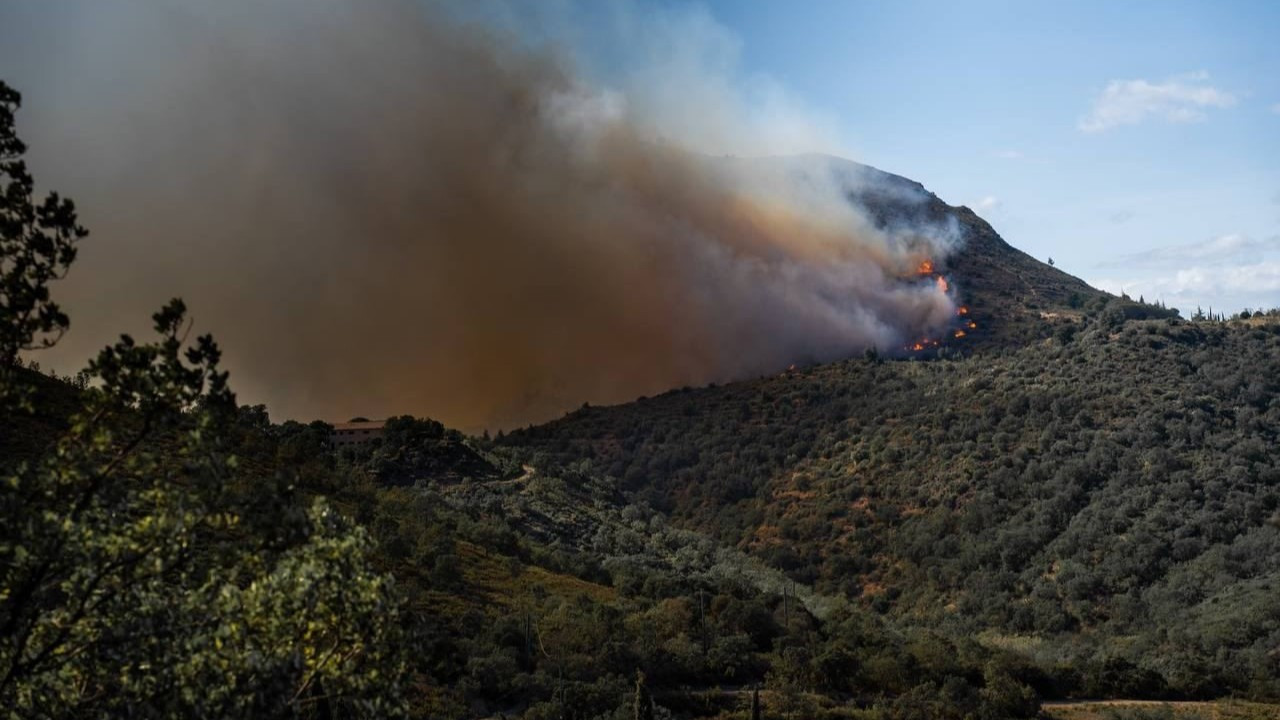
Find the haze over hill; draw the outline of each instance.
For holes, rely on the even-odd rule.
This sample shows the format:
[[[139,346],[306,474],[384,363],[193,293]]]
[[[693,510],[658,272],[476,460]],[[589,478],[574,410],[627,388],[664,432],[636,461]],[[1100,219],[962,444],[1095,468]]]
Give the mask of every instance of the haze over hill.
[[[412,1],[357,9],[294,1],[252,13],[233,5],[177,2],[174,12],[154,13],[144,3],[108,8],[96,3],[17,11],[28,30],[17,42],[39,57],[39,39],[68,12],[95,42],[66,49],[59,62],[31,66],[30,129],[43,177],[75,194],[102,244],[90,246],[64,291],[78,328],[41,361],[67,371],[78,366],[117,316],[141,317],[162,298],[181,293],[199,312],[199,327],[222,338],[245,397],[267,403],[282,417],[339,419],[414,411],[469,428],[500,427],[547,418],[587,401],[614,402],[676,386],[747,377],[801,362],[836,359],[874,346],[887,350],[948,331],[955,314],[953,296],[915,270],[925,258],[940,263],[960,245],[952,224],[873,223],[846,195],[883,179],[879,173],[767,173],[767,182],[754,177],[757,165],[720,162],[720,155],[831,148],[817,124],[773,95],[762,106],[718,56],[697,19],[678,16],[653,32],[690,53],[661,63],[648,53],[619,60],[626,70],[663,73],[661,85],[603,78],[582,62],[572,43],[515,27],[485,12]],[[38,113],[82,107],[95,118],[71,133]],[[133,77],[126,92],[106,93],[91,80],[105,74]]]
[[[774,94],[764,102],[720,55],[719,41],[694,14],[641,28],[684,52],[669,58],[619,37],[620,70],[607,75],[585,61],[570,40],[520,29],[485,11],[469,13],[440,4],[385,4],[359,11],[299,3],[259,13],[181,1],[173,13],[152,13],[143,5],[74,5],[76,20],[95,41],[35,70],[27,112],[41,176],[74,193],[101,243],[89,247],[63,290],[78,325],[42,362],[66,372],[77,369],[120,317],[141,317],[165,297],[181,293],[198,311],[197,326],[222,338],[243,397],[296,419],[422,414],[471,430],[506,428],[551,418],[584,402],[614,403],[676,387],[734,380],[878,350],[886,356],[966,333],[955,349],[1007,342],[1044,312],[1065,317],[1069,299],[1096,297],[1095,291],[1008,248],[981,218],[945,204],[918,184],[827,155],[787,152],[839,148],[812,114]],[[20,10],[30,44],[72,9]],[[71,132],[41,114],[83,107],[95,120]],[[108,72],[137,79],[126,94],[106,94],[89,80]],[[187,47],[235,49],[194,56]],[[975,313],[960,321],[957,303]],[[918,273],[926,260],[939,272]]]

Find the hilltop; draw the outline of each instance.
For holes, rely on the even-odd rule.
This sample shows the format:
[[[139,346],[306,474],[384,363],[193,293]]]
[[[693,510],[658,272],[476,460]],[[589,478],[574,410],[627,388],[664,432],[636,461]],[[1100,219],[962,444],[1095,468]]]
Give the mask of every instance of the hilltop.
[[[918,182],[856,162],[827,156],[806,156],[800,160],[824,169],[844,187],[850,202],[865,210],[879,227],[891,230],[905,228],[938,228],[954,231],[956,251],[933,262],[935,271],[946,276],[977,328],[968,329],[962,341],[943,344],[962,352],[1018,346],[1049,337],[1063,325],[1078,325],[1086,316],[1112,310],[1132,319],[1176,317],[1176,312],[1113,296],[1008,244],[987,221],[967,207],[949,205]]]

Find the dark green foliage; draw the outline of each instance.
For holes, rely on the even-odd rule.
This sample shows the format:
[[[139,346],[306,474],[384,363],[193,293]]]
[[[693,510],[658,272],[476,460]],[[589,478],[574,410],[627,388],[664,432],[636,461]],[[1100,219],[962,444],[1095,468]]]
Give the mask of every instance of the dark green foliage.
[[[160,341],[143,345],[125,336],[91,363],[95,386],[79,392],[81,406],[52,450],[17,466],[3,483],[0,594],[0,697],[25,716],[113,715],[126,711],[136,717],[253,715],[267,717],[323,715],[341,708],[345,714],[381,717],[399,712],[400,639],[395,621],[398,610],[388,579],[369,570],[367,536],[319,503],[302,503],[284,488],[245,475],[236,456],[235,409],[218,363],[219,351],[207,336],[183,349],[183,306],[176,300],[154,317]]]
[[[39,202],[34,196],[34,182],[22,159],[27,147],[16,135],[15,114],[22,100],[19,93],[0,80],[0,312],[5,320],[0,325],[0,392],[26,391],[27,386],[11,379],[20,351],[53,345],[69,325],[69,319],[50,298],[49,283],[63,276],[76,255],[76,242],[88,234],[78,223],[73,203],[52,193]],[[28,405],[28,399],[17,398]]]
[[[825,594],[842,595],[908,625],[924,622],[958,638],[982,632],[1032,640],[1033,657],[1056,678],[1044,692],[1209,698],[1231,690],[1271,698],[1280,693],[1274,649],[1280,636],[1280,533],[1270,521],[1280,507],[1280,457],[1274,453],[1280,431],[1280,340],[1275,326],[1204,325],[1171,319],[1133,320],[1124,304],[1048,344],[953,362],[883,364],[848,362],[720,388],[669,393],[631,405],[585,410],[544,426],[511,433],[502,444],[561,464],[592,457],[591,466],[682,525],[739,547]],[[1070,664],[1081,676],[1054,669]]]
[[[82,236],[70,204],[53,196],[37,209],[29,204],[31,180],[14,156],[23,150],[11,131],[17,95],[0,83],[0,149],[6,181],[0,213],[0,426],[23,437],[0,462],[0,705],[10,717],[382,717],[402,715],[405,649],[391,579],[370,568],[368,535],[320,502],[295,496],[286,475],[258,475],[241,464],[237,451],[255,453],[254,433],[266,427],[265,413],[236,410],[216,344],[206,335],[186,344],[185,306],[175,299],[154,316],[157,340],[142,344],[127,336],[101,352],[76,384],[53,383],[16,362],[16,352],[51,345],[69,321],[49,299],[47,283],[64,275],[75,254],[70,242]]]
[[[638,673],[635,685],[634,712],[633,714],[634,720],[653,720],[654,716],[654,704],[652,696],[645,683],[644,673]]]
[[[357,460],[367,456],[369,469],[384,483],[394,485],[411,485],[417,480],[430,479],[459,481],[465,479],[487,480],[499,478],[501,472],[470,447],[458,431],[447,429],[438,421],[402,416],[389,419],[386,423],[382,439],[371,444],[368,449],[354,448],[348,451]]]

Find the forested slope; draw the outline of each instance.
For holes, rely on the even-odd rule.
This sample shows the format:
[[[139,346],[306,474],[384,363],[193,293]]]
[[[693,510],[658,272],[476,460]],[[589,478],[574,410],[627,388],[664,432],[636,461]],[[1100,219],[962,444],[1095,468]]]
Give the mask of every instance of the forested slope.
[[[1280,335],[1275,328],[1165,321],[1123,321],[1104,312],[1079,331],[1010,351],[941,362],[850,361],[724,387],[680,390],[618,407],[581,409],[559,421],[509,434],[502,442],[552,466],[588,458],[593,470],[616,479],[626,491],[668,513],[679,525],[718,537],[828,594],[844,596],[898,619],[1013,644],[1046,660],[1064,658],[1081,647],[1107,648],[1157,672],[1184,692],[1211,693],[1246,682],[1274,683],[1280,636],[1280,459],[1274,450],[1280,423]]]

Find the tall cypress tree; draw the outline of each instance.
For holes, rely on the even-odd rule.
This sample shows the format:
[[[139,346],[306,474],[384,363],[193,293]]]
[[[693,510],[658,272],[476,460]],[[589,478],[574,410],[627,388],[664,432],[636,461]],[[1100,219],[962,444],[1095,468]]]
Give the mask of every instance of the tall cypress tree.
[[[645,682],[645,674],[641,671],[637,671],[636,685],[634,699],[634,716],[635,720],[654,720],[654,705],[652,696]]]

